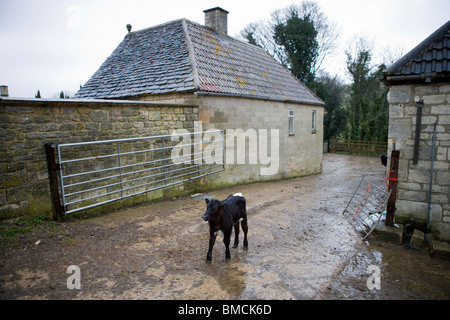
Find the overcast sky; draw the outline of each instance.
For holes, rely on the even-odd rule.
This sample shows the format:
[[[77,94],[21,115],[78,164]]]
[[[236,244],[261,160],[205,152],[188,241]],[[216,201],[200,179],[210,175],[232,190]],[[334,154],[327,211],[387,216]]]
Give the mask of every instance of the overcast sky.
[[[204,15],[203,10],[218,6],[228,11],[228,28],[230,36],[235,36],[249,23],[267,19],[273,10],[283,8],[293,3],[300,3],[302,0],[189,0],[41,0],[0,0],[0,85],[8,85],[10,97],[33,97],[39,89],[43,98],[57,97],[62,89],[72,95],[87,81],[119,44],[127,33],[126,24],[131,23],[134,31],[181,18],[186,18],[204,25]],[[339,46],[333,56],[324,61],[323,69],[333,75],[338,75],[345,79],[345,51],[351,44],[351,40],[356,35],[362,35],[374,41],[376,55],[388,48],[394,53],[401,52],[405,54],[450,19],[450,0],[316,0],[328,18],[337,24],[341,31],[339,38]]]

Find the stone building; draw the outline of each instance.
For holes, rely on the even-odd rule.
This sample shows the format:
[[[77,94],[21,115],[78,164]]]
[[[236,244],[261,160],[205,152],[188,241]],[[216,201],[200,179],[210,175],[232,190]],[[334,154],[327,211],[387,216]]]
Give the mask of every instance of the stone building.
[[[246,159],[243,163],[238,160],[225,162],[226,170],[220,174],[209,177],[203,182],[224,185],[285,178],[320,173],[322,168],[323,112],[324,103],[277,61],[261,48],[234,39],[227,34],[227,11],[220,8],[205,10],[205,26],[183,19],[173,21],[138,31],[132,31],[128,24],[129,33],[98,70],[74,96],[79,99],[118,99],[192,104],[198,107],[199,120],[203,130],[215,128],[235,133],[239,131],[250,145],[256,138],[259,148],[246,147]],[[267,145],[263,146],[269,150],[266,155],[272,150],[271,159],[261,157],[261,134],[266,134]],[[227,160],[234,141],[233,137],[227,140]],[[275,164],[275,156],[280,160]]]
[[[123,41],[73,99],[21,99],[8,97],[7,87],[1,86],[0,109],[1,138],[0,146],[0,219],[26,214],[37,215],[56,212],[57,202],[52,196],[49,176],[55,169],[49,168],[44,146],[114,140],[128,138],[145,138],[171,134],[176,130],[192,133],[214,128],[226,131],[226,156],[225,169],[191,183],[182,181],[178,185],[136,195],[93,208],[97,212],[140,203],[176,194],[207,191],[215,188],[255,181],[279,179],[322,172],[323,102],[261,48],[241,42],[227,36],[227,12],[219,7],[205,11],[206,26],[182,19],[139,31],[131,32],[131,25]],[[95,150],[96,154],[90,154],[84,148],[82,157],[96,161],[86,164],[87,172],[108,164],[98,160],[102,150]],[[99,196],[110,185],[89,187],[87,200],[73,191],[74,196],[87,201]],[[117,191],[107,189],[106,195]],[[142,152],[134,158],[143,158]],[[157,146],[150,149],[159,150]]]
[[[450,20],[385,71],[383,81],[390,89],[388,96],[390,107],[389,134],[389,153],[394,148],[400,151],[395,219],[399,222],[414,222],[416,226],[431,230],[434,236],[443,240],[450,240]]]

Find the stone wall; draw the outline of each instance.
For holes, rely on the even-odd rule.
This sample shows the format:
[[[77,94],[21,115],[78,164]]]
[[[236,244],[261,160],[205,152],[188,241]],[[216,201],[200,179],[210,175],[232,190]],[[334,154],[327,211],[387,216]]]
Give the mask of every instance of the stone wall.
[[[434,123],[436,123],[436,142],[431,203],[431,219],[430,224],[433,234],[444,240],[450,240],[450,84],[432,84],[391,86],[388,98],[390,105],[389,144],[389,156],[395,142],[396,149],[400,151],[398,193],[397,197],[395,219],[400,222],[414,221],[417,225],[426,226],[427,220],[431,166],[432,143]],[[423,101],[418,163],[414,165],[413,160],[414,143],[417,117],[417,110],[416,101]]]
[[[258,163],[254,164],[248,162],[248,145],[246,156],[247,160],[245,164],[232,164],[226,163],[226,171],[206,178],[201,182],[207,188],[259,181],[264,181],[288,178],[314,174],[322,172],[323,141],[323,116],[324,108],[321,106],[305,105],[294,103],[279,101],[252,99],[235,96],[222,96],[218,95],[177,93],[164,95],[151,95],[142,97],[143,100],[158,101],[175,101],[179,103],[191,103],[199,106],[199,118],[204,129],[224,129],[227,136],[230,130],[242,129],[245,133],[248,129],[255,130],[258,134],[260,129],[268,129],[267,139],[270,145],[271,137],[271,129],[278,130],[279,134],[279,167],[276,173],[261,175],[261,168],[270,168],[272,164],[262,164],[259,154],[255,155]],[[288,131],[290,110],[294,111],[294,118],[295,134],[290,135]],[[312,114],[314,110],[316,115],[316,128],[312,130]],[[270,155],[270,147],[267,154]]]
[[[46,214],[52,210],[50,195],[47,165],[44,145],[51,142],[56,144],[135,137],[170,134],[176,129],[184,128],[193,131],[194,122],[198,120],[198,108],[191,105],[180,105],[158,102],[146,102],[83,100],[59,100],[0,98],[0,219],[25,214],[35,215]]]
[[[239,178],[248,182],[274,180],[308,175],[322,172],[323,138],[323,107],[273,101],[265,101],[253,99],[207,96],[201,96],[199,106],[199,118],[206,128],[224,129],[228,138],[230,129],[254,130],[257,134],[258,146],[257,154],[253,157],[258,161],[255,165],[246,161],[246,166],[227,163],[226,169],[227,175],[222,177],[223,181],[234,181]],[[261,129],[267,129],[267,150],[261,150],[259,144],[265,137],[259,133]],[[294,119],[294,134],[289,134],[289,111],[293,111]],[[271,151],[272,143],[279,143],[278,154],[279,162],[277,167],[275,156]],[[316,112],[316,129],[312,129],[312,111]],[[229,148],[234,148],[232,139],[228,139],[227,152]],[[264,159],[266,155],[270,158],[270,162],[264,165]],[[278,132],[278,137],[272,136],[274,131]],[[237,140],[234,142],[235,150],[237,146]],[[263,168],[268,169],[264,173]]]

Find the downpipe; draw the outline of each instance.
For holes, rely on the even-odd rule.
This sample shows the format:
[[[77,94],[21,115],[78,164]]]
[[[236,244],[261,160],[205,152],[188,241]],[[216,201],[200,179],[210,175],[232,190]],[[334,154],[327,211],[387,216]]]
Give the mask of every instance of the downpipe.
[[[431,166],[430,175],[430,181],[429,190],[428,203],[427,222],[427,233],[430,233],[430,229],[431,211],[431,207],[432,187],[433,181],[434,161],[435,146],[436,134],[436,123],[434,123],[433,137],[432,144]]]

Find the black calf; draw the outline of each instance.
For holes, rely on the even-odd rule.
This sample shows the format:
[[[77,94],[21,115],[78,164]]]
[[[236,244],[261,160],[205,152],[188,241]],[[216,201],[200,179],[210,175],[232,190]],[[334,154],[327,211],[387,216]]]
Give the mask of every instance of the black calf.
[[[223,232],[224,237],[223,241],[226,248],[225,254],[227,259],[231,259],[229,247],[233,224],[235,231],[235,239],[233,248],[237,248],[239,241],[239,221],[241,221],[241,226],[244,233],[244,249],[248,249],[247,232],[248,232],[246,208],[246,201],[242,194],[238,193],[237,194],[231,195],[223,201],[206,199],[207,208],[203,218],[205,221],[209,221],[210,233],[209,248],[206,261],[211,263],[212,259],[212,250],[216,239],[217,233],[219,230]]]
[[[387,154],[383,154],[385,155],[381,155],[379,156],[381,160],[382,165],[387,166],[387,158],[388,160]]]

